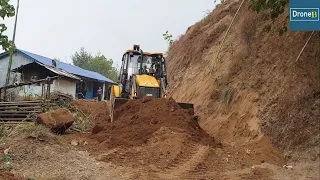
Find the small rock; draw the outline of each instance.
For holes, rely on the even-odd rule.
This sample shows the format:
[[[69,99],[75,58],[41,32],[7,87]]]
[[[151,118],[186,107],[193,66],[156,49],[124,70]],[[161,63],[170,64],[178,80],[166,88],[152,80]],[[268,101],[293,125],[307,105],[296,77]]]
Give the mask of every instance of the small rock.
[[[249,156],[250,154],[250,150],[248,149],[246,149],[246,152]]]
[[[4,150],[4,155],[7,155],[9,153],[10,149],[10,147]]]
[[[174,112],[175,110],[175,108],[173,106],[171,109],[171,112]]]
[[[289,165],[284,165],[283,168],[290,169],[292,170],[293,168],[293,166]]]
[[[47,127],[49,128],[54,132],[60,134],[64,133],[74,122],[73,114],[68,109],[64,108],[60,109],[58,109],[54,111],[41,114],[37,116],[36,123],[38,124],[42,124]]]
[[[76,146],[80,143],[76,140],[72,140],[71,143],[71,145]]]
[[[259,161],[262,163],[263,163],[266,161],[264,160]]]
[[[88,145],[88,142],[86,141],[82,144],[84,145]]]

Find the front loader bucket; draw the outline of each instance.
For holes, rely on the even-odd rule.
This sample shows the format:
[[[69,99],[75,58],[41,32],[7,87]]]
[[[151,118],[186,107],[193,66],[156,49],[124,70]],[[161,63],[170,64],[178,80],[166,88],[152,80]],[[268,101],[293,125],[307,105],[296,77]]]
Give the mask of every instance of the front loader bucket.
[[[181,108],[186,109],[190,109],[194,110],[194,105],[190,103],[177,103]]]
[[[121,105],[127,102],[128,101],[130,100],[126,98],[114,98],[112,101],[112,102],[110,110],[110,114],[111,122],[113,122],[114,110]]]

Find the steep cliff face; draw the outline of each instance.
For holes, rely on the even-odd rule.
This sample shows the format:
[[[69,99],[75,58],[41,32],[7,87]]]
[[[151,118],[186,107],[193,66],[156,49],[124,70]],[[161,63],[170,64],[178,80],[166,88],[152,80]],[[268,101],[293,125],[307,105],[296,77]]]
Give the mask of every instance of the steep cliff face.
[[[207,133],[227,144],[239,146],[257,142],[267,135],[273,142],[281,147],[287,152],[301,152],[306,150],[310,156],[318,156],[320,151],[316,148],[320,141],[319,122],[320,114],[320,32],[315,32],[298,60],[296,60],[301,50],[312,32],[287,32],[280,37],[277,27],[281,26],[283,21],[286,17],[288,10],[276,20],[270,32],[266,32],[264,27],[271,22],[264,13],[257,14],[248,10],[249,2],[244,3],[230,30],[218,59],[216,57],[224,35],[241,2],[234,0],[230,0],[220,5],[207,17],[189,28],[186,33],[175,42],[168,54],[169,94],[178,101],[187,101],[195,104],[196,112],[200,119],[200,124]],[[210,67],[214,63],[212,74],[210,74]]]

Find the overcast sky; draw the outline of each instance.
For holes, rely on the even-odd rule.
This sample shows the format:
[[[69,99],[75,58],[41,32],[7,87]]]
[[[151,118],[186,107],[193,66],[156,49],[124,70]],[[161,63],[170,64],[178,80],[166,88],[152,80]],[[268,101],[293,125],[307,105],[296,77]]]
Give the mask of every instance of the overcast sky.
[[[82,47],[95,54],[99,51],[108,58],[112,58],[116,63],[120,64],[121,57],[125,50],[132,48],[133,44],[140,44],[143,51],[157,51],[164,52],[167,48],[167,44],[163,38],[162,34],[167,30],[172,34],[174,38],[186,32],[187,28],[203,18],[208,10],[212,10],[215,6],[214,0],[20,0],[20,4],[16,36],[16,44],[18,48],[48,57],[53,58],[58,58],[65,62],[71,63],[70,56]],[[14,17],[4,21],[8,28],[6,33],[11,40],[14,23]],[[15,7],[17,0],[9,0]]]

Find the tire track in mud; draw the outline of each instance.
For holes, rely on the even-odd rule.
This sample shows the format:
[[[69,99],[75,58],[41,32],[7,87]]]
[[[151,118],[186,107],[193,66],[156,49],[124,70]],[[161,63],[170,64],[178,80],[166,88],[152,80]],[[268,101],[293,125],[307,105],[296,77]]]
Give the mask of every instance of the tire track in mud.
[[[190,176],[192,172],[199,164],[205,160],[208,155],[210,151],[210,147],[209,146],[199,145],[192,145],[192,150],[191,152],[187,157],[179,159],[179,161],[175,163],[174,163],[168,168],[161,172],[156,173],[157,176],[162,179],[190,179]],[[197,172],[201,171],[205,171],[205,169],[201,169]]]

